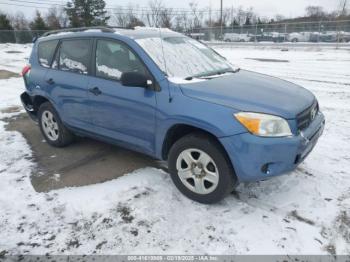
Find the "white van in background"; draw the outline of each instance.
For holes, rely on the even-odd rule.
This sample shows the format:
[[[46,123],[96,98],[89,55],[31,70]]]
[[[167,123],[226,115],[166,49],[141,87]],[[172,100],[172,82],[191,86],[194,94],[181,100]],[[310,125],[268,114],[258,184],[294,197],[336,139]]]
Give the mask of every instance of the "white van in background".
[[[223,39],[226,42],[247,42],[251,41],[251,36],[248,35],[250,34],[243,34],[229,33],[225,33]]]
[[[290,33],[287,37],[287,40],[291,42],[309,42],[312,33],[310,32],[292,32],[294,33]]]

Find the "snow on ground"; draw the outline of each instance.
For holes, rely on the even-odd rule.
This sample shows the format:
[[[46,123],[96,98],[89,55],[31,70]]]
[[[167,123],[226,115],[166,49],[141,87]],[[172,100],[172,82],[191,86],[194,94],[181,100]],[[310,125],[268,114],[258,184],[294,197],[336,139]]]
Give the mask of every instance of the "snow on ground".
[[[19,73],[24,66],[26,64],[24,64],[30,53],[32,44],[0,44],[0,55],[1,53],[0,69],[3,69],[18,73]]]
[[[329,253],[346,254],[350,253],[350,113],[350,52],[345,50],[299,50],[283,52],[277,50],[259,49],[253,48],[216,49],[242,68],[274,75],[301,84],[315,93],[326,116],[327,122],[325,131],[314,151],[298,169],[290,174],[262,182],[240,185],[235,193],[217,205],[202,205],[188,200],[178,192],[165,172],[151,168],[142,169],[115,180],[96,185],[56,190],[46,193],[36,193],[31,185],[30,176],[37,172],[30,147],[20,133],[5,131],[4,117],[8,116],[6,108],[20,105],[18,96],[23,90],[22,79],[0,80],[0,186],[0,252],[5,251],[11,254],[92,254],[204,254],[322,254]],[[0,46],[0,68],[19,72],[30,49],[18,45]],[[24,54],[6,53],[6,50],[24,51]]]

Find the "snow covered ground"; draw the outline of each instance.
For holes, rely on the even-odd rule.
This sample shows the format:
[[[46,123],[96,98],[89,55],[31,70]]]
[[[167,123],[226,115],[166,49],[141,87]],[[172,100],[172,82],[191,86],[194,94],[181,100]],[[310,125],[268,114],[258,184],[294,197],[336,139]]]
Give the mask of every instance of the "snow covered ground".
[[[287,175],[257,183],[240,185],[235,193],[217,205],[202,205],[188,200],[178,192],[165,172],[151,168],[142,169],[115,180],[96,185],[56,190],[48,193],[38,193],[34,191],[29,178],[37,172],[31,149],[20,133],[6,131],[4,118],[14,115],[8,108],[21,105],[18,96],[23,90],[22,80],[18,77],[0,81],[0,253],[19,254],[166,254],[324,254],[332,253],[350,254],[350,52],[346,50],[298,50],[284,51],[252,48],[216,49],[241,68],[269,74],[295,82],[314,92],[327,119],[325,131],[314,151],[297,170]],[[18,45],[0,45],[0,68],[19,73],[31,47]],[[19,51],[24,53],[9,52]]]

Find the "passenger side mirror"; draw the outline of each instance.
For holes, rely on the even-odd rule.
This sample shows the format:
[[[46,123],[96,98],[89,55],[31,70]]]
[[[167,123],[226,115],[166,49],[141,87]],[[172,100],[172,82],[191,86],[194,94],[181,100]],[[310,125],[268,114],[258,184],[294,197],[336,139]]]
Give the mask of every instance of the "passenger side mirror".
[[[122,85],[126,86],[137,87],[143,87],[147,88],[152,85],[152,81],[145,75],[137,72],[123,72],[120,79]]]

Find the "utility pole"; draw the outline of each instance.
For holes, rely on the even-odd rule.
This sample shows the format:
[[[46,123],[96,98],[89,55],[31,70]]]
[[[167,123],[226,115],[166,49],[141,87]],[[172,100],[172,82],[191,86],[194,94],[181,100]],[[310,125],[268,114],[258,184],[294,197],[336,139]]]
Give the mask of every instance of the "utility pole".
[[[234,33],[234,16],[233,12],[234,8],[233,10],[233,6],[232,4],[231,11],[231,19],[232,29],[232,33]]]
[[[221,30],[220,34],[221,38],[223,34],[223,0],[220,0],[220,4],[221,2],[220,7],[220,26]]]
[[[341,1],[340,2],[340,14],[339,12],[340,19],[342,19],[344,15],[345,17],[347,13],[347,0],[343,0]],[[341,30],[342,28],[341,23],[343,22],[338,22],[337,25],[337,50],[338,48],[341,36]]]
[[[346,15],[347,0],[343,0],[343,2],[341,6],[341,15]]]
[[[209,11],[209,41],[211,41],[212,35],[212,11],[211,2],[210,0]]]

